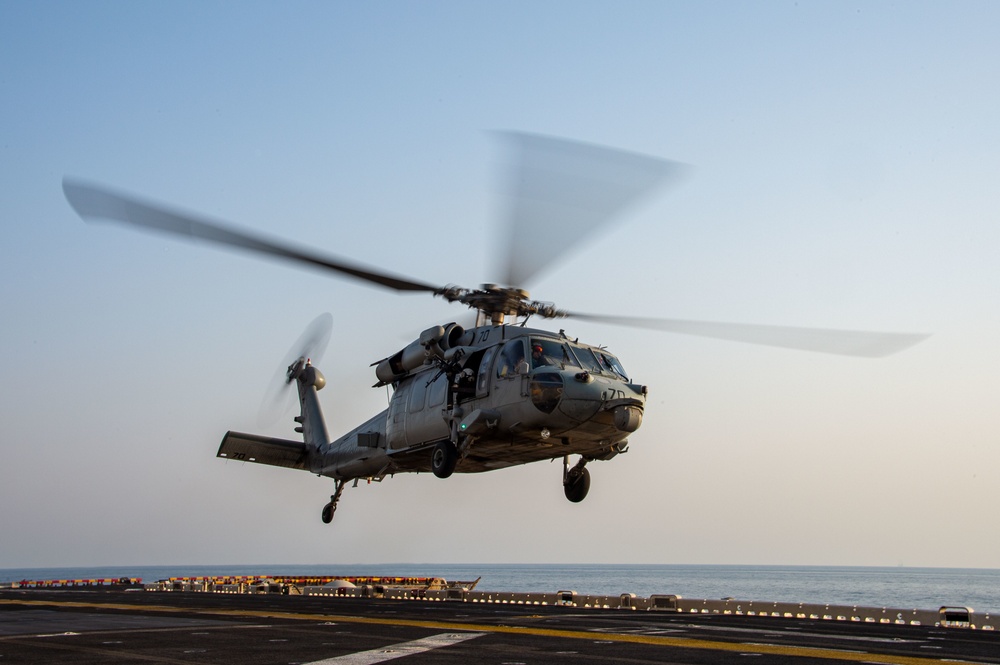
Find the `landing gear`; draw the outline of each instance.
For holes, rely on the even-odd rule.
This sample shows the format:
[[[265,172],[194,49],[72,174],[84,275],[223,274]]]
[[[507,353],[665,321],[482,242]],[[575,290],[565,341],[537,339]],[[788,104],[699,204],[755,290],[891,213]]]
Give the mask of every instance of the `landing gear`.
[[[321,518],[324,524],[328,524],[332,522],[336,508],[344,487],[344,480],[335,480],[335,493],[331,497],[331,501],[322,508]]]
[[[449,441],[441,441],[433,449],[431,460],[431,467],[434,475],[440,478],[447,478],[453,473],[458,461],[458,451],[454,444]]]
[[[585,499],[589,491],[590,485],[590,477],[589,470],[585,468],[587,462],[586,458],[581,458],[579,462],[571,469],[568,468],[568,456],[565,456],[564,461],[563,483],[565,496],[568,500],[575,503],[579,503]]]

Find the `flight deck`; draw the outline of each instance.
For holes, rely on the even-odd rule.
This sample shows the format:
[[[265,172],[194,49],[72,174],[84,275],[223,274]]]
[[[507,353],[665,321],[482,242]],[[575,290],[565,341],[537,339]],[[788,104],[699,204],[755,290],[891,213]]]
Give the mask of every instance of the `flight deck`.
[[[1000,632],[983,616],[954,607],[885,615],[883,609],[816,605],[788,607],[773,603],[691,600],[668,596],[639,599],[628,594],[611,597],[583,596],[569,592],[541,594],[477,591],[445,584],[436,588],[318,585],[314,594],[274,580],[236,592],[219,589],[198,592],[198,578],[141,585],[129,579],[106,585],[10,588],[0,589],[0,663],[120,663],[124,662],[305,664],[374,663],[405,658],[406,663],[495,663],[499,665],[594,662],[663,663],[729,663],[747,657],[764,657],[764,662],[855,662],[917,665],[947,662],[1000,663]]]

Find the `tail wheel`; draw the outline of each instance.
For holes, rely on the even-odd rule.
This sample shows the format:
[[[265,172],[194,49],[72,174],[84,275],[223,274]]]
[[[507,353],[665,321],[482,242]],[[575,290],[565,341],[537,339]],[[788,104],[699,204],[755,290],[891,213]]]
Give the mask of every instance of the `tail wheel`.
[[[449,441],[442,441],[435,446],[432,453],[431,462],[431,467],[434,475],[440,478],[447,478],[454,472],[458,459],[458,452],[454,445]]]
[[[585,468],[574,468],[569,472],[564,485],[564,492],[567,499],[572,502],[578,503],[584,500],[589,492],[590,484],[590,477],[589,470]]]
[[[331,498],[330,502],[326,504],[323,508],[321,516],[323,523],[328,524],[332,522],[338,503],[345,486],[345,483],[350,479],[339,479],[335,481],[335,491]]]

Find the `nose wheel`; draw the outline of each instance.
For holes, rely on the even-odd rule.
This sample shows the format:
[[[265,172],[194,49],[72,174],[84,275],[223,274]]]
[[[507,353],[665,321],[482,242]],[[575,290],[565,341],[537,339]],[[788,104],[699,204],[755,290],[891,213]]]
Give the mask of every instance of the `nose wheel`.
[[[589,470],[585,467],[587,460],[583,457],[571,470],[569,467],[569,461],[568,456],[564,458],[563,484],[565,496],[570,501],[576,503],[582,502],[586,497],[590,488],[590,477]]]

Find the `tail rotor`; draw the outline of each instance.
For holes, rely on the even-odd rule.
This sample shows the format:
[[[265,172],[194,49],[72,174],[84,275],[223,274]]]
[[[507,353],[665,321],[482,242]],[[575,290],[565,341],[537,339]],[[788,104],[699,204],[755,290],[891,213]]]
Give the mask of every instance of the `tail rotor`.
[[[295,392],[290,386],[297,374],[301,372],[306,363],[319,364],[328,345],[331,333],[333,317],[330,313],[322,313],[308,325],[295,343],[284,356],[271,381],[262,401],[258,418],[258,427],[269,427],[275,424],[290,411],[295,402]]]

